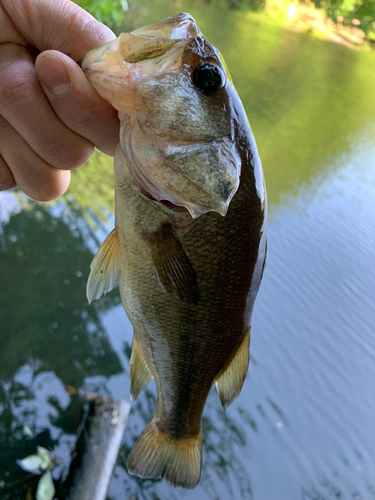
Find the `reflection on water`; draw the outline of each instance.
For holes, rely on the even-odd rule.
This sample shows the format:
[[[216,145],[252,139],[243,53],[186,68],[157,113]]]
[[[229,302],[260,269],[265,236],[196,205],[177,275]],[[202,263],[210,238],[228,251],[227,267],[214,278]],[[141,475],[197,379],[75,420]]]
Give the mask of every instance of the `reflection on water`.
[[[4,210],[7,221],[3,226],[0,235],[0,274],[1,278],[0,297],[1,325],[0,331],[2,388],[0,426],[1,430],[1,448],[6,460],[0,460],[0,477],[5,477],[14,467],[16,458],[20,458],[29,452],[35,452],[35,443],[23,433],[24,426],[29,426],[34,435],[49,429],[48,445],[53,447],[61,437],[60,449],[64,448],[63,433],[75,433],[81,416],[79,406],[75,418],[71,410],[74,405],[63,386],[83,387],[87,379],[99,373],[106,378],[123,370],[116,354],[112,349],[100,318],[101,314],[119,302],[118,298],[109,296],[93,307],[89,307],[85,295],[86,274],[92,258],[92,252],[86,247],[95,236],[92,230],[82,218],[82,214],[70,210],[63,204],[51,208],[34,203],[11,216]],[[2,208],[6,206],[7,195],[2,198]],[[69,454],[66,449],[63,453],[67,459]],[[70,415],[68,420],[63,416]]]
[[[375,164],[375,54],[358,52],[303,34],[294,33],[260,15],[229,11],[218,4],[179,1],[177,10],[172,2],[155,1],[135,12],[131,21],[141,25],[181,10],[190,11],[209,40],[222,51],[249,116],[265,168],[270,204],[269,253],[267,269],[254,312],[250,370],[240,397],[223,413],[215,389],[210,392],[203,418],[203,470],[201,483],[193,492],[174,489],[162,481],[141,480],[127,475],[125,463],[131,447],[156,410],[156,393],[153,381],[134,404],[109,495],[110,499],[219,499],[292,500],[371,499],[375,498],[375,435],[373,428],[375,409]],[[14,461],[34,452],[37,444],[53,448],[62,461],[54,471],[55,480],[65,475],[82,408],[75,390],[95,391],[129,399],[128,374],[132,329],[115,291],[88,306],[84,290],[93,253],[113,226],[113,181],[111,160],[97,153],[87,166],[74,173],[71,188],[59,203],[37,204],[19,194],[0,193],[0,376],[2,384],[0,395],[0,480],[12,488],[0,488],[0,498],[26,498],[29,483]],[[33,436],[24,435],[25,425],[30,426]]]

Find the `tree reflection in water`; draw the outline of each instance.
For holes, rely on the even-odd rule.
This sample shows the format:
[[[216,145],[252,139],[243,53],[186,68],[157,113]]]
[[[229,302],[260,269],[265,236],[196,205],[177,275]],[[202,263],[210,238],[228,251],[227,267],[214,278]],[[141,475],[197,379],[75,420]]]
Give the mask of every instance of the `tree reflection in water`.
[[[15,465],[15,460],[34,452],[37,444],[52,447],[59,445],[65,460],[60,469],[64,468],[69,457],[69,445],[72,441],[67,434],[76,432],[81,416],[81,410],[78,398],[70,397],[65,388],[69,386],[78,390],[83,387],[87,378],[99,375],[106,378],[123,371],[118,356],[112,349],[99,315],[120,303],[117,296],[107,296],[89,307],[85,294],[86,280],[93,253],[88,247],[95,235],[80,213],[69,210],[62,204],[63,212],[59,218],[53,215],[53,208],[34,203],[29,208],[13,215],[0,231],[0,275],[3,283],[0,289],[0,315],[1,319],[0,340],[0,377],[2,383],[0,409],[0,441],[1,445],[0,476],[12,484],[24,476]],[[28,426],[36,438],[25,437],[24,426]]]

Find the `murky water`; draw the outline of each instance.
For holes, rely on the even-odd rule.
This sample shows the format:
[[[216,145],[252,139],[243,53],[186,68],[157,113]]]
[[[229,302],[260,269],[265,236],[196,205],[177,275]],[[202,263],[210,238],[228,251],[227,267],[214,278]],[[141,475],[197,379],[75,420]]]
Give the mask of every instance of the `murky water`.
[[[220,499],[289,500],[374,499],[375,491],[375,54],[359,52],[316,38],[313,34],[292,32],[261,15],[231,11],[216,4],[160,1],[138,10],[132,22],[142,25],[185,9],[193,14],[206,37],[222,51],[247,111],[264,164],[270,204],[268,264],[253,315],[250,369],[240,397],[223,413],[215,389],[209,395],[203,418],[203,473],[200,485],[192,492],[173,488],[161,481],[140,480],[128,475],[124,463],[129,450],[156,408],[155,389],[152,382],[134,404],[108,498],[115,499]],[[66,472],[82,407],[73,390],[101,392],[129,400],[129,361],[132,330],[115,291],[89,306],[84,295],[91,257],[114,223],[111,160],[98,154],[86,166],[75,172],[69,192],[58,203],[38,204],[17,193],[0,193],[0,377],[2,382],[0,413],[0,481],[0,498],[26,498],[24,476],[14,461],[35,451],[36,443],[53,448],[62,461],[53,473],[56,480]],[[33,436],[25,436],[24,425],[30,426]]]

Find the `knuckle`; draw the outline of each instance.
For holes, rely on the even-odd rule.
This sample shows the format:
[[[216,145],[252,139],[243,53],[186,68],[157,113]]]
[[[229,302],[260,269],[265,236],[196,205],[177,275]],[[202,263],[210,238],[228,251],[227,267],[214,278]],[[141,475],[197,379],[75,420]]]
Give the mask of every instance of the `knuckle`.
[[[102,122],[102,118],[104,113],[105,104],[103,102],[97,103],[98,102],[92,103],[87,102],[84,109],[74,115],[74,126],[80,129],[97,128],[99,123]]]
[[[13,178],[12,179],[4,180],[0,179],[0,192],[3,191],[9,190],[14,188],[18,186],[17,185]]]
[[[22,101],[27,99],[30,94],[31,87],[33,84],[33,80],[31,77],[33,70],[33,65],[31,57],[25,48],[14,44],[2,44],[0,47],[0,100],[8,105],[14,105]],[[10,56],[10,61],[7,60]]]
[[[36,200],[42,202],[48,202],[56,199],[63,195],[68,187],[70,179],[69,172],[58,170],[49,165],[44,166],[48,168],[42,172],[39,171],[37,182],[31,183],[29,182],[21,187],[27,195]]]
[[[26,102],[30,94],[30,86],[28,81],[20,77],[20,75],[14,74],[13,77],[9,70],[6,75],[1,74],[0,95],[0,101],[7,104],[6,105],[8,108],[13,106],[26,105]]]
[[[70,180],[70,176],[68,172],[58,170],[54,170],[52,175],[47,184],[46,182],[45,189],[39,195],[38,201],[51,201],[58,198],[64,194],[67,189],[69,185]]]
[[[43,154],[41,155],[45,161],[56,168],[64,170],[70,170],[78,167],[86,162],[93,152],[94,146],[84,139],[73,144],[63,141],[41,142],[41,148],[43,148]]]
[[[82,32],[86,33],[90,35],[94,32],[97,24],[97,22],[92,16],[82,9],[77,5],[74,9],[71,14],[70,21],[72,27],[73,25],[77,32]]]
[[[10,189],[16,187],[16,183],[14,178],[13,175],[5,162],[0,155],[0,191],[2,191]]]
[[[29,194],[29,196],[38,201],[43,202],[48,202],[56,199],[60,197],[65,191],[65,189],[61,189],[61,187],[57,185],[45,185],[44,190],[42,191],[35,192],[33,195]]]

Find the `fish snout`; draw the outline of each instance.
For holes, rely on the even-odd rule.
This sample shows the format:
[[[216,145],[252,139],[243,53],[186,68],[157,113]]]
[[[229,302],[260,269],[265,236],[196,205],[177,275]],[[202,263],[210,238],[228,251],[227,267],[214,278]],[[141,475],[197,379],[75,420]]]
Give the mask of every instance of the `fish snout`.
[[[106,100],[116,109],[128,115],[132,114],[134,110],[133,105],[132,90],[130,86],[130,70],[128,65],[122,60],[119,48],[121,39],[117,38],[94,49],[87,53],[79,63],[87,78],[92,85],[102,98]]]
[[[157,74],[165,68],[165,64],[172,59],[176,61],[186,42],[180,39],[173,39],[139,35],[131,33],[122,33],[119,37],[88,52],[80,62],[82,68],[86,76],[98,93],[118,110],[130,116],[134,110],[133,106],[134,94],[139,83],[143,79]]]

